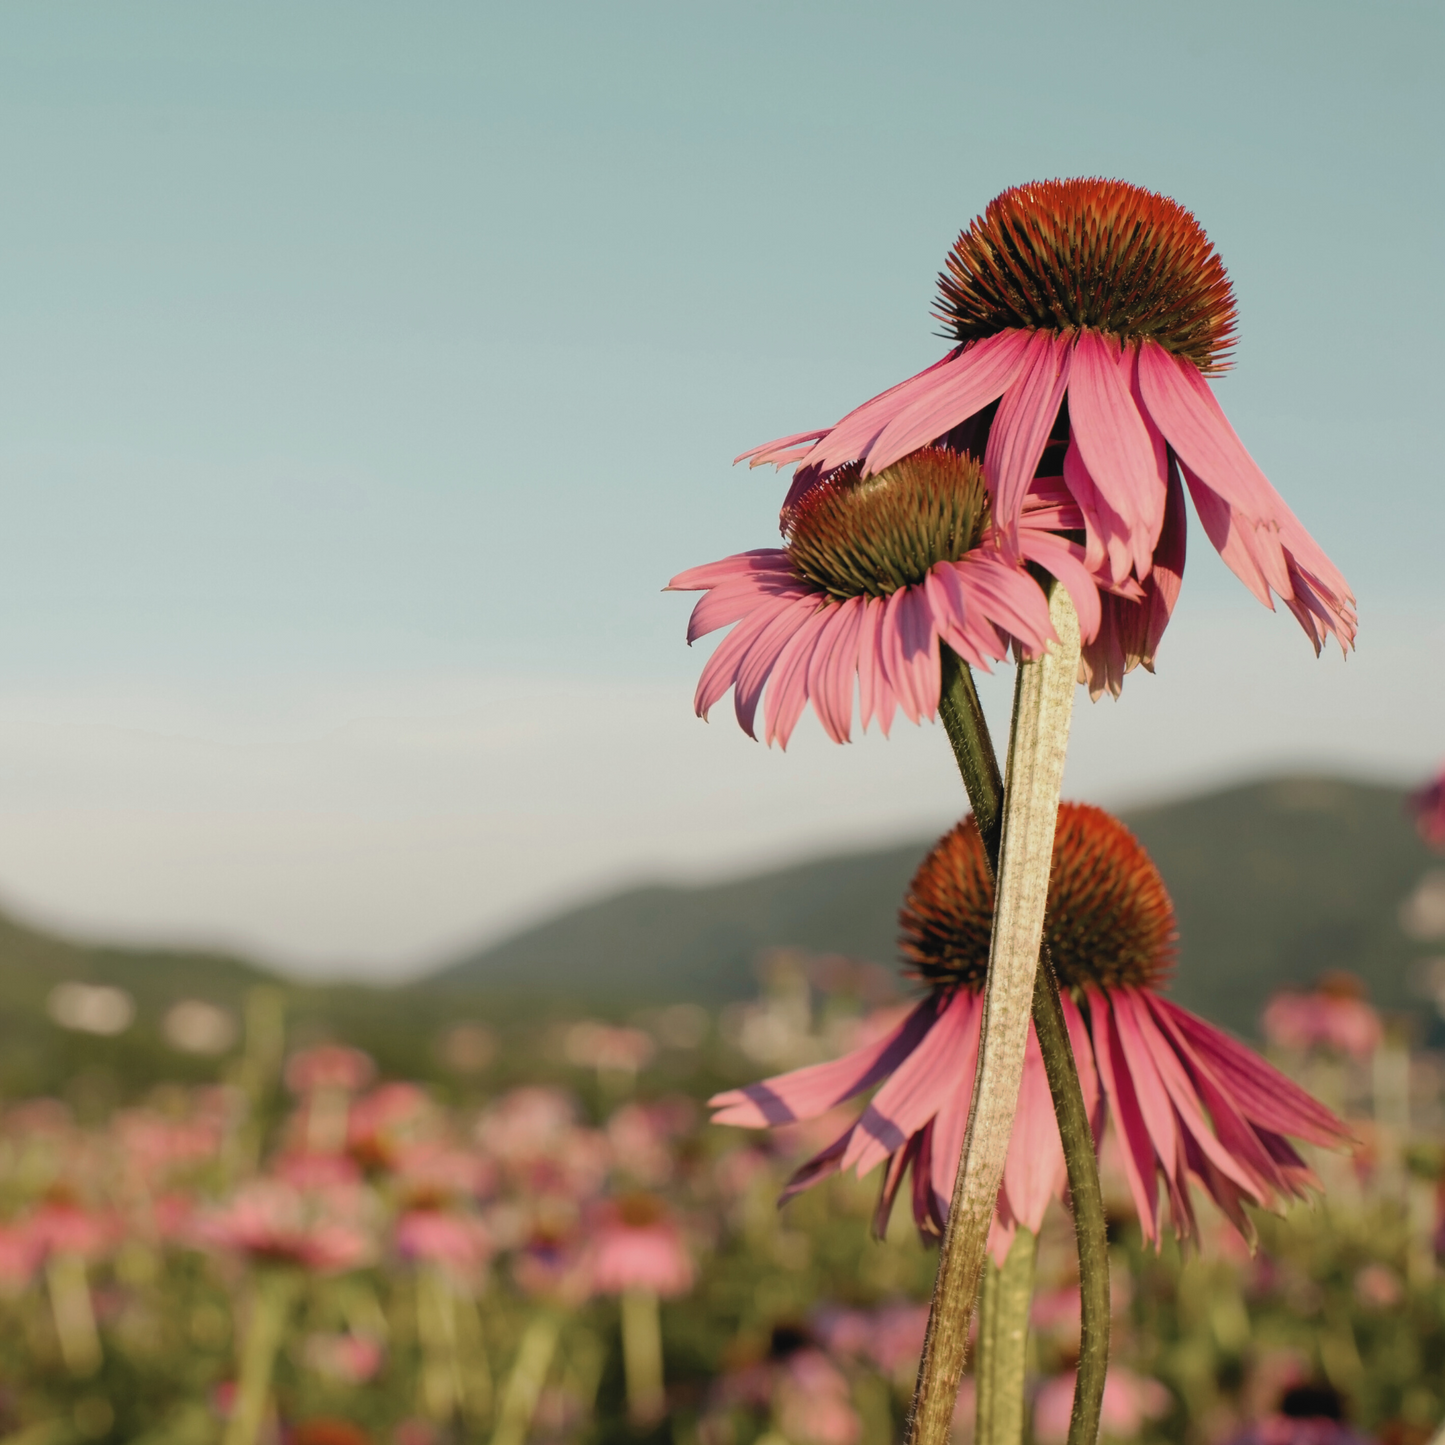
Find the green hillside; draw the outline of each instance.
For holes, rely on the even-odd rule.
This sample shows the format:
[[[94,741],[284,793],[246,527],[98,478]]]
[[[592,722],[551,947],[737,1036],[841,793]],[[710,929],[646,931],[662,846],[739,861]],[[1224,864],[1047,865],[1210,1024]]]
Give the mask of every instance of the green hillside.
[[[1180,1001],[1241,1032],[1251,1032],[1268,993],[1285,981],[1307,983],[1326,968],[1349,968],[1368,980],[1375,1001],[1395,1010],[1420,1006],[1407,987],[1411,963],[1423,950],[1400,930],[1396,914],[1432,860],[1404,814],[1402,790],[1330,778],[1301,776],[1268,780],[1131,812],[1126,817],[1153,854],[1174,896],[1182,932],[1181,960],[1173,992]],[[781,944],[892,962],[896,911],[907,881],[931,839],[911,846],[833,857],[732,882],[699,887],[651,885],[578,907],[459,962],[430,980],[441,990],[507,985],[599,998],[720,1000],[745,996],[756,986],[751,964],[760,948]]]

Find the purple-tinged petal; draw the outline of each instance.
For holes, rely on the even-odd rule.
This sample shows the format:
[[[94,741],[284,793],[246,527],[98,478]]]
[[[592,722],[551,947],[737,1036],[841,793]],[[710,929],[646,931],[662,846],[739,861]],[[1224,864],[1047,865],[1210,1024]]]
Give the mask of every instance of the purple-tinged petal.
[[[876,1040],[836,1060],[818,1064],[712,1096],[708,1106],[718,1111],[713,1117],[713,1123],[762,1128],[815,1118],[887,1078],[918,1046],[937,1020],[937,1000],[931,995],[910,1011],[897,1025]]]
[[[1108,563],[1106,575],[1111,582],[1120,582],[1128,575],[1133,565],[1128,525],[1097,488],[1072,435],[1063,463],[1063,478],[1083,517],[1086,534],[1086,565],[1094,572],[1103,572],[1106,559]]]
[[[814,1184],[839,1172],[840,1162],[852,1133],[852,1125],[834,1141],[799,1167],[788,1180],[778,1199],[779,1207]]]
[[[1070,337],[1035,331],[1030,336],[1023,366],[1003,397],[989,435],[984,462],[985,477],[994,499],[994,524],[1008,546],[1015,542],[1023,505],[1068,385],[1072,347]]]
[[[949,1198],[940,1194],[934,1176],[936,1152],[934,1147],[935,1121],[930,1120],[920,1133],[918,1151],[914,1164],[912,1180],[912,1204],[916,1226],[925,1238],[941,1239],[945,1227],[949,1202]]]
[[[1118,1038],[1108,997],[1100,991],[1092,988],[1086,991],[1090,1009],[1090,1020],[1095,1058],[1102,1086],[1121,1146],[1120,1154],[1145,1239],[1158,1242],[1158,1196],[1154,1151]]]
[[[673,578],[664,590],[685,591],[709,589],[738,578],[760,574],[791,573],[791,563],[785,549],[765,548],[734,555],[684,571]]]
[[[877,1240],[884,1240],[887,1232],[897,1194],[910,1165],[916,1161],[925,1134],[921,1131],[911,1137],[902,1149],[897,1151],[889,1158],[872,1223],[872,1233]]]
[[[1228,1086],[1240,1110],[1253,1124],[1330,1149],[1356,1142],[1344,1121],[1255,1053],[1209,1023],[1163,997],[1154,998],[1155,1011],[1167,1016],[1198,1054]]]

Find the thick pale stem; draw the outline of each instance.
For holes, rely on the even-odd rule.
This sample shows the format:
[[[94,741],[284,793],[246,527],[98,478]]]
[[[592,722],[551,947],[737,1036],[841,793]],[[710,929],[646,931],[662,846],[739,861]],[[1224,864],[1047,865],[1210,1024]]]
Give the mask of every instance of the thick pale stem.
[[[992,1294],[992,1308],[982,1312],[976,1373],[979,1406],[975,1445],[1022,1445],[1024,1420],[1024,1390],[1028,1329],[1037,1251],[1037,1236],[1020,1226],[1001,1270],[988,1262],[985,1298]],[[984,1409],[985,1391],[989,1402],[987,1420]]]
[[[261,1430],[269,1400],[274,1362],[283,1337],[298,1281],[291,1274],[262,1269],[256,1276],[253,1305],[242,1349],[236,1393],[232,1413],[226,1429],[223,1445],[255,1445]]]
[[[1106,1221],[1090,1124],[1047,947],[1042,948],[1031,1011],[1050,1086],[1065,1156],[1079,1253],[1081,1286],[1081,1330],[1080,1357],[1068,1445],[1094,1445],[1098,1435],[1109,1349],[1110,1299]],[[1002,824],[1002,778],[969,668],[953,653],[945,649],[940,709],[981,833],[990,869],[996,876]],[[978,1381],[980,1393],[985,1387],[981,1372]]]
[[[942,1247],[911,1421],[910,1445],[946,1445],[967,1347],[967,1330],[1016,1110],[1042,938],[1057,812],[1080,650],[1078,620],[1065,588],[1053,587],[1049,613],[1058,639],[1041,658],[1019,663],[1005,792],[995,913],[978,1061],[965,1146],[957,1175]]]
[[[536,1316],[527,1326],[519,1343],[516,1357],[506,1384],[491,1445],[523,1445],[529,1431],[539,1398],[556,1349],[561,1323],[558,1315],[549,1310]]]
[[[655,1424],[666,1412],[659,1306],[657,1294],[645,1288],[625,1291],[621,1297],[622,1338],[629,1417],[635,1425]]]
[[[55,1328],[66,1368],[74,1377],[86,1377],[96,1372],[102,1363],[102,1350],[97,1329],[84,1259],[74,1252],[59,1251],[51,1254],[46,1263],[46,1278]]]

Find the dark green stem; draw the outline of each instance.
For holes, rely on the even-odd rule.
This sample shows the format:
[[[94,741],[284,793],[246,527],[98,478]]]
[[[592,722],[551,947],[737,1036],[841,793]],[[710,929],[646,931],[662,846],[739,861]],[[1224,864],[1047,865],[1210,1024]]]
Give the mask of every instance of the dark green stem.
[[[1067,1445],[1096,1445],[1108,1362],[1111,1307],[1106,1223],[1093,1139],[1057,984],[1046,944],[1035,980],[1032,1017],[1052,1095],[1066,1163],[1080,1264],[1081,1314],[1080,1359]],[[979,827],[991,873],[997,875],[1003,816],[1003,781],[969,667],[950,649],[942,644],[942,685],[939,709]]]

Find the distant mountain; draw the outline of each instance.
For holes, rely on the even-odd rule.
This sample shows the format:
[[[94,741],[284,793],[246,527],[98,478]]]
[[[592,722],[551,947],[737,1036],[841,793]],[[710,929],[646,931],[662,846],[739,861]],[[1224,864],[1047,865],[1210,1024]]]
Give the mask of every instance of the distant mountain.
[[[1181,1002],[1240,1032],[1254,1032],[1260,1008],[1272,990],[1286,982],[1308,983],[1324,969],[1349,969],[1366,978],[1375,1002],[1391,1010],[1421,1007],[1407,985],[1411,964],[1424,950],[1401,930],[1397,914],[1433,861],[1406,818],[1402,790],[1327,777],[1292,775],[1129,812],[1126,819],[1155,858],[1175,900],[1182,934],[1181,959],[1172,993]],[[883,851],[835,856],[726,883],[696,887],[649,884],[573,909],[455,963],[428,981],[439,990],[530,989],[585,998],[719,1001],[748,995],[756,988],[753,964],[760,949],[783,945],[889,962],[895,957],[896,915],[907,882],[932,839]]]

